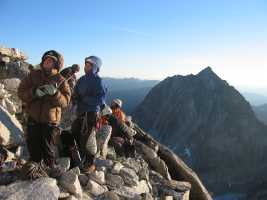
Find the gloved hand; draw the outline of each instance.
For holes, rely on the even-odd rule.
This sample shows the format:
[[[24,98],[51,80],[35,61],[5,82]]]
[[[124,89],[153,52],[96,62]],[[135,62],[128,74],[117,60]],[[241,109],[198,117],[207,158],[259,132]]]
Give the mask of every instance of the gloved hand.
[[[80,95],[73,95],[72,98],[72,103],[73,105],[77,105],[78,103],[82,101],[82,96]]]
[[[46,94],[44,90],[46,85],[44,85],[39,87],[35,90],[35,94],[40,97],[44,96]]]
[[[44,90],[46,94],[53,95],[58,91],[57,84],[58,83],[52,82],[48,85],[45,85],[45,89]]]

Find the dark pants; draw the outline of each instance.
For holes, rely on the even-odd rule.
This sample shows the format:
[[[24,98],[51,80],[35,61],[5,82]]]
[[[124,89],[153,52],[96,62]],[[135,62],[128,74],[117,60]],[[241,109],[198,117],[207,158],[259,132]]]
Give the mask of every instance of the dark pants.
[[[108,144],[114,147],[116,154],[118,154],[120,156],[125,156],[125,148],[126,142],[124,138],[120,137],[111,137]]]
[[[83,122],[85,115],[78,117],[73,122],[71,128],[71,132],[78,146],[80,153],[81,157],[84,157],[85,155],[85,161],[92,165],[96,164],[95,163],[95,155],[92,155],[88,150],[86,147],[87,142],[89,137],[91,133],[95,128],[96,121],[97,117],[97,112],[87,112],[87,116],[86,125],[87,125],[85,128]]]
[[[33,120],[30,117],[28,121],[29,125],[27,125],[27,139],[26,139],[28,151],[29,151],[30,157],[29,161],[33,161],[38,163],[42,161],[43,160],[46,165],[52,168],[56,167],[55,166],[55,152],[54,150],[55,138],[58,132],[58,129],[55,124],[38,123]]]
[[[134,126],[132,122],[130,121],[126,121],[125,123],[128,127],[133,128]]]

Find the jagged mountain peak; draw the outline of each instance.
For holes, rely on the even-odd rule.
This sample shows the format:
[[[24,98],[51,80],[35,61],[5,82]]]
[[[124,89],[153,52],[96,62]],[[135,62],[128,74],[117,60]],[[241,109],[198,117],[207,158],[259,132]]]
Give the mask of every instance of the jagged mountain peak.
[[[263,156],[267,154],[267,126],[262,122],[257,119],[250,105],[238,91],[215,74],[209,66],[196,75],[192,75],[182,76],[178,75],[167,78],[153,88],[135,110],[133,114],[134,121],[143,129],[163,144],[167,146],[177,154],[190,167],[199,174],[201,179],[211,191],[217,192],[236,191],[242,192],[241,182],[248,184],[250,179],[247,175],[258,181],[267,179],[267,177],[262,176],[263,170],[257,165],[267,166],[267,161],[262,162]],[[219,190],[223,187],[223,191]]]
[[[209,66],[207,67],[197,74],[213,74],[214,73],[211,67]]]
[[[174,87],[178,87],[186,85],[188,87],[197,88],[194,86],[202,87],[200,88],[205,89],[209,91],[212,91],[219,87],[223,86],[222,85],[228,86],[230,85],[226,82],[228,81],[223,80],[213,72],[212,68],[208,66],[209,67],[207,67],[201,71],[196,75],[191,74],[189,75],[184,76],[180,75],[175,75],[171,77],[169,77],[160,82],[160,85],[169,84],[169,87],[173,88]]]
[[[147,131],[152,133],[155,129],[156,130],[154,134],[162,135],[162,130],[166,125],[159,127],[161,123],[156,125],[153,123],[154,119],[151,119],[151,123],[145,123],[147,114],[143,115],[143,112],[148,113],[157,119],[161,116],[168,116],[176,120],[182,118],[179,123],[190,124],[191,117],[188,113],[192,115],[202,115],[208,116],[211,111],[210,107],[226,106],[230,102],[234,102],[237,108],[244,105],[238,102],[245,102],[244,104],[246,108],[243,110],[249,110],[250,106],[235,88],[231,86],[219,77],[208,67],[196,75],[191,74],[187,76],[177,75],[167,78],[154,87],[148,94],[141,104],[136,108],[133,115],[136,116],[136,124],[139,120],[145,122],[142,128]],[[183,112],[187,117],[181,118]],[[251,114],[254,112],[250,109]],[[179,133],[183,130],[179,129]],[[147,108],[149,112],[146,111]]]
[[[196,75],[196,76],[198,79],[199,82],[200,80],[205,84],[201,86],[205,86],[208,89],[213,89],[217,86],[221,85],[229,85],[226,81],[221,79],[217,74],[213,72],[212,68],[208,66],[208,67],[203,70]]]
[[[207,67],[198,73],[196,76],[200,77],[206,80],[209,79],[220,79],[213,71],[211,67],[207,66],[209,67]]]

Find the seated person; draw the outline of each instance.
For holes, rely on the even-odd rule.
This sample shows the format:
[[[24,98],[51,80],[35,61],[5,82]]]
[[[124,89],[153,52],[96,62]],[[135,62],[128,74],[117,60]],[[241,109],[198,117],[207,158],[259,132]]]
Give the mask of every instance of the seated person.
[[[111,107],[110,107],[112,110],[113,115],[117,116],[118,117],[124,122],[126,123],[126,125],[132,128],[131,118],[130,116],[126,116],[124,112],[120,109],[122,105],[122,101],[120,99],[116,99],[111,103]]]
[[[127,120],[125,119],[126,117],[122,110],[120,109],[122,105],[122,101],[119,99],[115,99],[111,104],[110,108],[111,108],[113,115],[117,116],[118,117],[124,122]]]
[[[133,145],[133,138],[131,128],[128,127],[121,119],[116,116],[112,114],[112,110],[107,106],[102,110],[102,114],[104,118],[112,128],[112,131],[110,139],[108,144],[114,147],[116,152],[119,156],[126,157],[134,157],[135,155],[135,149]]]

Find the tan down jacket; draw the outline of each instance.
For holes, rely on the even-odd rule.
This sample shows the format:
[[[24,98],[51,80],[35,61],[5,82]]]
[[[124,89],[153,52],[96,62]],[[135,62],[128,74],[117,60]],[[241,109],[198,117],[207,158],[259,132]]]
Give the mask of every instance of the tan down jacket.
[[[27,103],[26,111],[32,119],[38,122],[45,123],[60,123],[61,117],[61,107],[65,107],[69,104],[71,96],[70,90],[68,85],[64,78],[59,74],[57,69],[52,69],[51,74],[45,77],[44,71],[41,63],[41,70],[34,70],[23,79],[19,86],[18,91],[18,96],[23,102]],[[59,89],[57,93],[53,96],[47,94],[42,97],[38,97],[34,92],[34,89],[39,87],[43,85],[48,85],[53,81],[57,83]],[[59,66],[59,70],[63,67]]]

